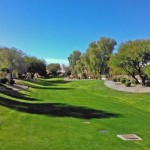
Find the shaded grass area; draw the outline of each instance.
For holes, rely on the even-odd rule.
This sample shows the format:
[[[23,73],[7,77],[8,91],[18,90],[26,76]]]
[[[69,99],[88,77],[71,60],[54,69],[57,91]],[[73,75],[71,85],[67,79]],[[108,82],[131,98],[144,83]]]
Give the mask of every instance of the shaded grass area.
[[[66,117],[75,117],[85,119],[100,118],[104,118],[117,117],[118,115],[119,114],[115,114],[107,112],[100,110],[90,109],[85,107],[81,107],[71,106],[60,103],[46,103],[42,104],[38,103],[33,103],[35,104],[30,103],[20,102],[0,97],[0,104],[4,106],[6,106],[10,108],[14,108],[16,110],[30,113],[37,114],[46,114],[51,116]]]
[[[10,97],[15,98],[20,100],[24,100],[33,101],[38,100],[38,99],[30,97],[29,95],[21,93],[17,91],[11,90],[7,90],[5,91],[1,91],[1,93]],[[2,97],[1,98],[2,100]]]
[[[10,94],[8,97],[7,93],[0,94],[0,148],[5,150],[10,149],[14,150],[19,149],[30,150],[41,150],[45,149],[60,150],[99,150],[97,149],[107,150],[111,149],[116,150],[149,150],[150,144],[150,104],[150,94],[138,94],[115,91],[104,86],[103,82],[98,80],[84,80],[67,82],[60,79],[48,80],[42,80],[32,82],[24,81],[19,81],[23,84],[29,85],[29,91],[23,91],[20,93],[27,97],[35,99],[33,100],[27,100],[24,98],[14,97]],[[117,138],[117,134],[123,134],[125,133],[134,133],[141,137],[144,141],[123,141]],[[89,124],[84,124],[83,121],[89,121]]]
[[[55,79],[57,80],[53,79],[49,80],[50,79],[43,79],[29,80],[23,80],[20,82],[31,87],[38,87],[38,86],[42,88],[43,87],[44,88],[45,87],[46,88],[48,86],[56,86],[60,84],[64,84],[72,82],[73,81],[69,81],[63,80],[60,78]]]

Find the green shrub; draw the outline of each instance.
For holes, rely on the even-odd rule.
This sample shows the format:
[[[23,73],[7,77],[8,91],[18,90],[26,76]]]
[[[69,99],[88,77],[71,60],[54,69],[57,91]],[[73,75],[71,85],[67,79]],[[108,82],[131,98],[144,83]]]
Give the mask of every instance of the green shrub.
[[[86,73],[82,73],[81,78],[83,79],[87,79],[87,77]]]
[[[111,80],[113,80],[113,82],[117,82],[117,77],[115,77]]]
[[[132,84],[136,84],[135,85],[139,84],[137,80],[132,80]]]
[[[131,82],[130,81],[126,81],[125,84],[126,87],[130,87],[131,86]]]
[[[118,77],[117,80],[119,82],[121,82],[121,77]]]
[[[5,84],[9,81],[5,78],[1,78],[3,79],[0,79],[0,82],[4,84]]]
[[[121,81],[122,84],[125,84],[126,82],[126,78],[122,78]]]
[[[150,87],[150,80],[147,80],[147,82],[145,84],[146,87]]]

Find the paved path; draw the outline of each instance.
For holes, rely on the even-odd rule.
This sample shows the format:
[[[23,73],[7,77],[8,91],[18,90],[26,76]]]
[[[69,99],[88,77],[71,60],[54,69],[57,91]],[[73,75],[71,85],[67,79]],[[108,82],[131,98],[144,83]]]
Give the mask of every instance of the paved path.
[[[132,87],[127,87],[123,84],[119,83],[116,83],[112,81],[105,81],[105,85],[110,88],[120,91],[131,92],[143,93],[147,93],[150,92],[150,87],[144,87],[140,85],[130,86]]]

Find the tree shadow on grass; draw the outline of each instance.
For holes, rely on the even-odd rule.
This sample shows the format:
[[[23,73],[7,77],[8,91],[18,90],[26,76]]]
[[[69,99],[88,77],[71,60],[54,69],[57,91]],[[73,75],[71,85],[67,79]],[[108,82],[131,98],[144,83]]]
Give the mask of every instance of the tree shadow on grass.
[[[46,82],[54,85],[59,84],[66,84],[71,82],[73,81],[62,80],[64,79],[60,80],[56,80],[58,79],[54,80],[46,81]]]
[[[25,80],[23,81],[28,81],[37,85],[34,86],[38,85],[36,86],[56,86],[58,84],[65,84],[73,81],[59,80],[45,80],[41,79],[39,80]],[[29,84],[25,83],[29,86],[31,85]]]
[[[73,106],[65,104],[59,103],[30,103],[20,102],[4,98],[0,97],[0,104],[7,107],[23,112],[25,112],[33,114],[42,114],[54,117],[72,117],[85,119],[100,118],[98,119],[106,118],[117,117],[120,115],[118,114],[112,113],[100,110],[97,110],[84,107]]]
[[[30,85],[32,86],[28,86],[35,89],[43,89],[47,90],[45,89],[52,90],[73,90],[75,88],[68,88],[58,87],[54,87],[40,86],[34,86]]]
[[[57,84],[62,83],[63,84],[65,84],[72,81],[57,80],[47,81],[39,81],[41,80],[38,81],[34,80],[36,81],[32,80],[29,80],[29,84],[28,82],[24,83],[25,85],[31,88],[39,89],[43,89],[58,90],[65,90],[74,89],[72,88],[66,88],[60,87],[62,88],[57,87]],[[35,84],[30,84],[33,83]],[[56,87],[51,87],[54,86]]]
[[[36,101],[39,100],[34,98],[28,97],[28,95],[20,93],[20,92],[12,90],[2,90],[4,91],[0,91],[2,94],[13,97],[14,98],[15,98],[23,100],[34,101]]]

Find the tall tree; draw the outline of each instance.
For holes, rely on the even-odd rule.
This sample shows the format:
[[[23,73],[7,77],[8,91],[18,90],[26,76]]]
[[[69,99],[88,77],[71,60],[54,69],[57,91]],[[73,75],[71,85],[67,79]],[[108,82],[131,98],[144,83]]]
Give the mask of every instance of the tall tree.
[[[112,76],[121,75],[126,75],[126,73],[120,66],[119,60],[120,61],[122,61],[117,58],[118,56],[118,54],[113,54],[110,58],[109,63],[108,61],[108,65],[110,69],[109,68],[109,73],[112,78]]]
[[[120,68],[120,70],[122,70],[133,77],[134,79],[138,81],[138,79],[136,77],[137,73],[140,77],[142,82],[142,85],[145,85],[145,82],[147,75],[144,71],[145,66],[150,63],[150,40],[136,40],[134,41],[129,41],[125,43],[123,43],[119,46],[119,50],[117,54],[110,60],[110,65],[112,68],[113,69],[116,67]],[[116,64],[115,65],[111,65],[113,61],[115,61]]]
[[[26,66],[27,70],[26,68],[26,71],[31,73],[32,74],[38,73],[39,75],[44,76],[46,75],[46,62],[44,60],[36,58],[36,57],[25,56],[24,59]]]
[[[150,64],[149,64],[147,65],[146,65],[144,70],[145,74],[147,74],[150,79]]]
[[[9,69],[8,70],[13,74],[26,72],[25,71],[25,63],[23,58],[23,54],[24,55],[22,51],[18,50],[15,48],[1,47],[0,50],[0,67],[4,67]]]
[[[60,71],[61,67],[60,69],[60,64],[58,63],[51,63],[47,65],[47,71],[48,73],[53,75],[55,78],[57,76],[59,71]]]
[[[76,76],[77,76],[77,68],[76,67],[80,60],[81,52],[77,50],[75,50],[75,52],[74,50],[72,54],[70,54],[70,56],[68,58],[69,63],[71,70],[72,74]]]
[[[83,69],[82,71],[87,74],[85,75],[90,78],[91,77],[91,73],[92,67],[91,69],[90,61],[89,57],[87,53],[83,53],[80,58],[81,58],[82,65]]]
[[[108,74],[109,72],[108,62],[116,44],[116,41],[114,39],[103,37],[102,37],[96,42],[92,42],[89,46],[89,47],[86,52],[88,58],[86,58],[86,62],[87,66],[89,72],[93,73],[94,76],[98,76],[98,73],[100,78],[101,78],[101,75],[104,74]]]
[[[103,74],[108,74],[109,72],[108,62],[112,53],[114,49],[114,46],[117,44],[115,40],[111,38],[101,37],[99,41],[97,42],[98,48],[100,55],[99,60],[100,58],[100,67],[99,71],[100,75]]]
[[[100,61],[99,57],[100,59],[100,54],[98,48],[97,42],[92,42],[89,46],[86,52],[87,53],[87,57],[89,58],[86,58],[88,71],[90,74],[90,76],[95,78],[98,77],[100,66]]]

